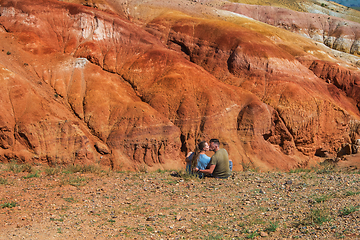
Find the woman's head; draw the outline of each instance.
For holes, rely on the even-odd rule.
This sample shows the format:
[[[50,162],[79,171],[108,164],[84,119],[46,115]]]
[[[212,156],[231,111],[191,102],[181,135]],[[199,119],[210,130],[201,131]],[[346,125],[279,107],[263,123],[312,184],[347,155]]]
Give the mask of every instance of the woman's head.
[[[193,170],[197,165],[198,160],[200,153],[201,155],[201,152],[205,151],[209,151],[209,146],[207,142],[205,141],[203,141],[201,142],[196,145],[194,153],[191,164]]]
[[[198,144],[198,149],[201,151],[208,151],[209,150],[209,146],[207,142],[205,141],[203,141]]]

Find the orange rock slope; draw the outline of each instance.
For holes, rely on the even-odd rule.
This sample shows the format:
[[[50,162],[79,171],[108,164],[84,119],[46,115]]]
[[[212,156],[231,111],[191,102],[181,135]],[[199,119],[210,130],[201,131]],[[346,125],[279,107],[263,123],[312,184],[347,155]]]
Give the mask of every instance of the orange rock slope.
[[[294,32],[312,39],[323,43],[329,47],[337,50],[357,55],[360,55],[360,23],[350,21],[337,17],[321,14],[298,12],[283,8],[264,6],[249,5],[236,3],[227,3],[222,6],[222,9],[247,16],[265,23]],[[360,60],[358,64],[360,67]]]
[[[122,10],[110,5],[104,11],[77,4],[46,0],[0,0],[0,34],[1,42],[0,61],[1,69],[0,160],[5,161],[17,159],[27,162],[46,162],[50,164],[99,164],[119,169],[171,169],[183,167],[186,153],[192,150],[199,139],[219,138],[234,162],[235,170],[252,167],[262,170],[288,169],[305,166],[319,160],[313,157],[317,148],[326,148],[333,154],[342,144],[352,142],[359,137],[359,70],[340,66],[310,40],[296,37],[301,44],[291,42],[293,38],[280,36],[286,31],[270,28],[261,23],[238,21],[227,21],[195,17],[167,9],[150,16],[139,17],[133,22],[123,17]]]

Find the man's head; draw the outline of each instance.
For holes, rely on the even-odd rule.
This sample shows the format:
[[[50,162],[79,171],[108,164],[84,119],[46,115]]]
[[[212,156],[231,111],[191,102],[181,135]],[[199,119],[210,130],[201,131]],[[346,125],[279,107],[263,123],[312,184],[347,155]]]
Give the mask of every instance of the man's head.
[[[210,141],[209,150],[213,151],[217,152],[216,151],[220,149],[220,141],[217,139],[211,139]]]

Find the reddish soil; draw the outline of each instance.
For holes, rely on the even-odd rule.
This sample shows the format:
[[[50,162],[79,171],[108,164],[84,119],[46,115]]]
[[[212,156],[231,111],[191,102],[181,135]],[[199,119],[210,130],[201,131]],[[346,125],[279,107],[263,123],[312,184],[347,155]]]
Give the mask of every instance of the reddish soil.
[[[319,168],[310,172],[302,170],[295,173],[258,173],[249,171],[235,172],[228,180],[205,179],[201,180],[184,175],[178,177],[175,171],[145,173],[102,171],[94,169],[79,168],[75,171],[85,171],[74,173],[75,168],[62,169],[56,173],[56,168],[32,167],[32,172],[13,173],[15,169],[20,169],[20,165],[2,164],[0,168],[0,192],[5,194],[0,195],[0,239],[113,239],[272,239],[290,239],[294,238],[311,239],[359,239],[360,200],[359,171],[339,171],[330,167]]]

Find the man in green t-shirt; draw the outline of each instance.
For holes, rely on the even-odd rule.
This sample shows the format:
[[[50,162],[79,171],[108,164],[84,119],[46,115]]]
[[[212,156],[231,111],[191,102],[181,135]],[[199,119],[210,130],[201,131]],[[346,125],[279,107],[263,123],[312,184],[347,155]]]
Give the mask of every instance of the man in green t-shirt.
[[[213,177],[218,178],[227,178],[231,175],[231,171],[229,165],[229,160],[227,151],[224,149],[220,149],[220,143],[218,139],[211,139],[210,141],[209,150],[211,150],[215,152],[215,153],[211,158],[210,162],[209,163],[209,168],[204,170],[200,170],[196,168],[195,167],[195,171],[198,171],[202,173],[212,174]]]

